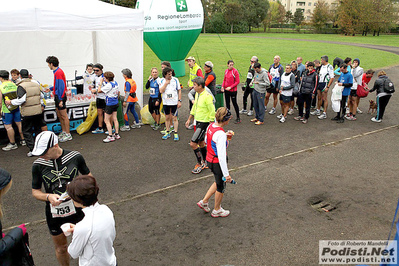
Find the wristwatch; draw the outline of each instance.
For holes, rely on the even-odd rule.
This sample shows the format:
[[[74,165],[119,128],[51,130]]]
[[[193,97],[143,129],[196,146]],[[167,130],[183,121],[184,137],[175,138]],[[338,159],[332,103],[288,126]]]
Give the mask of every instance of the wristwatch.
[[[182,102],[182,100],[180,99],[177,101]]]

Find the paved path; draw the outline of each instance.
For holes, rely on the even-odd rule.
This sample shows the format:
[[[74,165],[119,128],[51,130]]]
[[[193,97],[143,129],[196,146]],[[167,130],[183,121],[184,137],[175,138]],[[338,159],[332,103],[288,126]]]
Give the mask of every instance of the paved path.
[[[140,129],[122,133],[122,139],[114,143],[102,144],[103,136],[87,134],[80,136],[74,134],[74,140],[61,145],[65,148],[80,151],[84,156],[90,169],[100,183],[100,203],[107,203],[114,212],[117,227],[116,251],[119,265],[318,265],[318,240],[323,239],[386,239],[396,204],[398,187],[397,179],[399,138],[398,127],[399,100],[394,96],[388,106],[383,124],[375,124],[370,121],[371,116],[365,113],[358,116],[358,121],[345,123],[340,125],[328,120],[321,121],[312,116],[306,126],[289,118],[285,124],[279,123],[277,117],[266,114],[265,126],[258,127],[249,122],[250,117],[243,117],[241,124],[227,126],[236,133],[229,147],[229,167],[233,170],[232,175],[238,182],[237,186],[228,185],[223,205],[232,212],[230,217],[223,219],[213,219],[199,209],[195,203],[203,196],[213,179],[209,170],[195,176],[190,172],[195,163],[194,156],[187,143],[193,132],[185,129],[180,129],[181,142],[161,141],[161,135],[146,126]],[[31,166],[34,159],[25,157],[26,150],[18,149],[5,156],[1,152],[1,165],[13,174],[14,182],[13,187],[3,200],[5,215],[2,220],[4,228],[25,222],[30,233],[32,252],[38,265],[56,265],[53,246],[44,222],[44,204],[33,199],[31,195]],[[318,199],[326,199],[338,208],[330,213],[319,213],[311,208],[309,204]],[[180,122],[181,127],[187,116],[187,99],[185,90]],[[398,66],[386,70],[395,83],[399,85]],[[360,109],[368,110],[368,102],[362,99]],[[327,116],[332,117],[333,113],[329,108]]]

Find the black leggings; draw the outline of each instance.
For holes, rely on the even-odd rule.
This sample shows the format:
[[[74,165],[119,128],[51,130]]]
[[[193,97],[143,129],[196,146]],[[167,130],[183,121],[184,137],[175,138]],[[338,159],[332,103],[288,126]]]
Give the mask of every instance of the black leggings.
[[[391,95],[384,95],[386,96],[377,97],[377,103],[378,105],[377,110],[377,114],[376,119],[378,120],[382,119],[385,111],[385,109],[391,97]]]
[[[207,165],[214,175],[215,179],[215,182],[217,186],[217,191],[221,193],[224,193],[225,188],[226,184],[222,179],[223,178],[223,174],[219,163],[212,163],[208,161],[207,160]]]
[[[306,109],[305,118],[306,120],[309,119],[310,113],[311,104],[312,98],[312,94],[305,94],[301,93],[298,97],[297,102],[299,112],[299,116],[301,117],[305,116],[303,114],[304,103],[306,103]]]
[[[252,96],[253,88],[251,88],[247,86],[245,89],[243,97],[243,109],[246,110],[247,108],[248,96],[250,96],[251,101],[250,110],[253,110],[253,103]]]
[[[337,112],[337,117],[340,118],[344,118],[346,111],[346,104],[348,96],[342,96],[340,110],[340,112]],[[342,111],[342,116],[340,116],[340,115]]]
[[[228,91],[226,91],[224,92],[225,96],[225,102],[226,106],[230,111],[230,97],[233,104],[236,114],[237,118],[239,118],[239,108],[237,102],[237,91],[232,92]]]

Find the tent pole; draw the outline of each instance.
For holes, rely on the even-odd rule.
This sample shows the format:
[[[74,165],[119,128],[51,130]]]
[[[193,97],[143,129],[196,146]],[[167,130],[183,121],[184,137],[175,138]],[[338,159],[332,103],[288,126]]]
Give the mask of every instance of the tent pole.
[[[94,64],[98,62],[97,57],[97,36],[96,31],[93,31],[92,34],[93,50],[93,62]]]

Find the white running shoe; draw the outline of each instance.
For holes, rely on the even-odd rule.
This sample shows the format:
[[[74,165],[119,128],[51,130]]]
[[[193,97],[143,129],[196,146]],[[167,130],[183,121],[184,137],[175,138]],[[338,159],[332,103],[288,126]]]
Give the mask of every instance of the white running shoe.
[[[32,157],[33,155],[31,151],[30,150],[27,154],[27,157]]]
[[[4,151],[9,151],[15,149],[19,148],[18,147],[16,143],[13,144],[9,143],[4,147],[1,149]]]
[[[381,119],[377,120],[374,116],[372,119],[371,117],[371,121],[378,123],[381,123],[383,121]]]
[[[293,109],[289,109],[288,114],[289,115],[293,115],[294,114],[294,110]]]
[[[310,112],[311,115],[315,115],[320,116],[320,110],[316,110],[312,112]]]
[[[211,214],[211,216],[215,218],[220,217],[225,217],[229,216],[230,212],[231,211],[225,210],[221,207],[217,212],[214,208]]]
[[[134,122],[131,127],[133,129],[137,129],[141,128],[141,127],[140,123],[138,123]]]
[[[327,117],[326,113],[324,111],[322,114],[318,116],[318,119],[326,119]]]
[[[357,109],[357,113],[362,114],[364,112],[362,111],[361,111],[358,107]]]
[[[281,114],[275,117],[279,118],[277,119],[281,119],[283,116],[283,114]]]
[[[130,131],[130,126],[129,125],[125,125],[119,128],[121,129],[119,130],[124,131]]]
[[[245,109],[243,109],[238,112],[241,114],[246,114],[249,112]]]
[[[113,136],[108,135],[107,138],[103,139],[103,142],[106,143],[112,142],[116,140],[115,139]]]
[[[280,120],[281,123],[283,123],[287,120],[286,119],[283,115]]]
[[[252,110],[248,111],[247,115],[250,116],[251,116],[255,113],[253,112],[255,111]]]
[[[209,209],[208,203],[204,203],[203,200],[199,200],[201,201],[197,202],[197,206],[204,210],[204,211],[208,213],[209,211],[210,213],[210,207]]]
[[[276,109],[274,108],[273,107],[269,113],[270,115],[274,115],[276,113]]]

